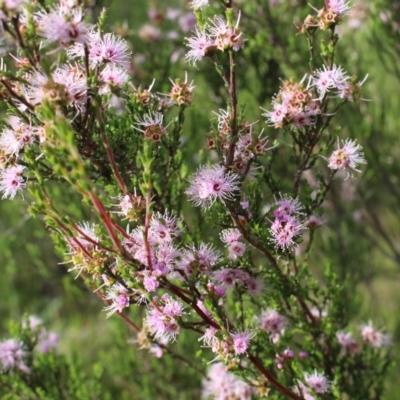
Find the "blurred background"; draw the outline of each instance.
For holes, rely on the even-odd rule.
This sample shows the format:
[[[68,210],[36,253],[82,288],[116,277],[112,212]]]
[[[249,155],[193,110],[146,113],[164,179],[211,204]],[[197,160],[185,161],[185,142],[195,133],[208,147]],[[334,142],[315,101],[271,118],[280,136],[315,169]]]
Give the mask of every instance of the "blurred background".
[[[340,138],[357,138],[364,149],[368,165],[355,179],[337,181],[321,215],[327,222],[318,232],[317,246],[311,261],[315,274],[322,274],[321,265],[330,264],[348,284],[349,307],[356,323],[373,320],[376,326],[386,328],[393,336],[393,354],[397,354],[400,346],[400,83],[400,1],[373,0],[355,2],[353,14],[340,27],[336,62],[361,79],[368,75],[362,94],[367,101],[346,106],[334,120],[341,127]],[[160,361],[137,349],[132,332],[115,316],[106,321],[102,302],[94,295],[72,274],[67,273],[68,265],[61,264],[64,255],[57,254],[43,220],[31,218],[27,211],[29,195],[24,198],[0,201],[0,339],[7,337],[7,325],[10,320],[20,320],[24,314],[34,314],[43,319],[49,329],[58,333],[60,338],[59,351],[71,357],[79,357],[82,369],[90,372],[94,364],[102,371],[104,398],[121,399],[196,399],[200,397],[201,376],[167,354]],[[184,37],[189,36],[195,22],[186,1],[97,0],[90,8],[94,22],[104,6],[107,10],[106,31],[115,31],[130,42],[133,55],[131,75],[135,86],[149,87],[155,78],[154,92],[168,93],[170,85],[168,79],[183,78],[185,70],[195,85],[194,103],[185,122],[183,145],[191,170],[202,160],[213,110],[226,107],[224,90],[216,72],[207,60],[200,62],[197,69],[184,62]],[[300,80],[308,70],[308,52],[305,38],[298,35],[296,28],[311,10],[305,0],[236,0],[235,4],[242,10],[241,27],[248,41],[238,65],[239,88],[239,104],[245,104],[246,121],[258,121],[272,141],[279,133],[266,126],[259,107],[269,108],[272,96],[279,90],[280,78]],[[387,400],[398,400],[400,387],[398,380],[400,366],[394,366],[387,380]],[[79,220],[88,219],[85,211],[74,205],[74,194],[54,188],[54,197],[70,198],[70,212]],[[185,334],[177,347],[180,353],[195,354],[198,339]],[[276,170],[281,180],[290,175],[285,163],[277,160]],[[218,12],[218,1],[212,1],[216,8],[206,9],[210,16]],[[317,8],[323,7],[323,0],[315,0],[312,4]]]

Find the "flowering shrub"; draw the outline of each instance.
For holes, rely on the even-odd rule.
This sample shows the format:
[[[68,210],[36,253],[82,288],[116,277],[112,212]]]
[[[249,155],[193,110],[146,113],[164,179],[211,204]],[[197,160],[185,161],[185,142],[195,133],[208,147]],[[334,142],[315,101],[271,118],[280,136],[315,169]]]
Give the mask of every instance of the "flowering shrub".
[[[76,371],[77,365],[69,361],[64,357],[57,354],[58,335],[53,332],[48,332],[40,319],[34,316],[30,316],[18,324],[12,324],[10,328],[11,338],[0,341],[0,393],[3,398],[9,397],[31,399],[59,398],[92,399],[99,398],[101,391],[99,383],[101,372],[99,368],[93,370],[92,376],[88,377]]]
[[[137,333],[138,346],[161,358],[186,329],[196,333],[202,360],[180,357],[190,365],[212,363],[202,385],[204,398],[241,399],[262,397],[302,399],[374,399],[382,397],[384,375],[388,367],[390,337],[370,322],[355,330],[348,320],[344,288],[326,260],[316,275],[310,263],[319,226],[330,223],[321,217],[325,200],[336,180],[354,179],[366,162],[361,145],[355,139],[343,138],[334,118],[350,103],[363,102],[362,89],[367,77],[353,77],[336,60],[337,28],[351,11],[350,1],[327,0],[321,8],[314,8],[299,27],[297,40],[307,41],[309,64],[302,72],[303,78],[282,80],[278,93],[260,106],[262,121],[247,121],[247,109],[239,104],[241,72],[247,46],[255,39],[241,27],[242,13],[240,1],[191,1],[197,24],[185,39],[187,69],[212,65],[223,89],[226,105],[211,116],[210,131],[203,137],[204,154],[193,169],[193,155],[187,151],[184,121],[190,107],[196,106],[195,85],[182,70],[180,78],[171,79],[169,93],[157,93],[153,83],[134,82],[131,78],[133,54],[126,39],[105,31],[105,14],[93,25],[83,6],[74,1],[62,1],[50,7],[21,1],[1,4],[4,32],[15,66],[4,64],[1,72],[2,96],[10,114],[0,135],[0,188],[4,199],[13,199],[28,189],[31,214],[43,216],[57,243],[63,248],[68,269],[79,278],[104,302],[105,317],[117,316]],[[30,374],[31,368],[25,361],[32,350],[13,338],[0,344],[2,374]],[[79,221],[67,213],[67,205],[53,200],[52,186],[71,187],[90,211],[90,221]],[[156,32],[148,27],[140,32],[141,38],[157,40]],[[51,338],[44,335],[40,346],[51,347]],[[131,308],[145,309],[135,321]],[[285,164],[284,172],[276,167]]]

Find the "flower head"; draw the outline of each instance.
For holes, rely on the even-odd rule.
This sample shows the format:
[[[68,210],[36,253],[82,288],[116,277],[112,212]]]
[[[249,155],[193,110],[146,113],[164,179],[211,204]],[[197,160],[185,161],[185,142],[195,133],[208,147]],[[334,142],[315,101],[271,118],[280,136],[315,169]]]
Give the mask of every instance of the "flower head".
[[[330,10],[335,14],[342,16],[350,14],[350,11],[352,7],[349,1],[343,0],[325,0],[326,2],[326,7],[328,11]]]
[[[336,333],[337,340],[344,350],[346,354],[354,354],[359,352],[360,350],[359,346],[357,342],[352,336],[353,335],[349,332],[340,331]]]
[[[58,42],[62,45],[66,45],[71,42],[86,43],[89,37],[88,34],[88,28],[83,21],[83,10],[79,7],[75,7],[72,9],[64,5],[60,5],[49,13],[43,12],[36,13],[36,17],[40,33],[45,38],[47,43],[54,42]]]
[[[185,60],[189,63],[196,65],[197,61],[199,61],[206,56],[209,51],[215,46],[213,41],[210,36],[206,31],[202,30],[202,31],[196,28],[193,36],[186,39],[189,50],[185,56]]]
[[[331,68],[327,67],[324,65],[322,69],[317,70],[311,78],[310,87],[314,86],[317,90],[319,94],[319,100],[323,99],[327,93],[334,89],[340,92],[346,87],[347,81],[349,78],[345,71],[344,71],[342,67],[333,64]]]
[[[234,195],[239,189],[239,187],[237,175],[230,172],[225,172],[225,168],[221,165],[217,165],[213,167],[202,166],[190,179],[190,186],[186,193],[191,201],[197,206],[205,207],[209,207],[218,199],[224,203],[227,200],[232,200]]]
[[[88,33],[87,43],[89,54],[89,63],[92,68],[106,64],[110,64],[123,69],[127,69],[130,64],[130,58],[131,54],[127,41],[111,33],[107,33],[102,37],[98,31],[93,30]],[[70,47],[67,52],[68,56],[72,58],[81,57],[85,56],[83,44],[77,43]]]
[[[330,388],[330,384],[326,377],[322,373],[318,373],[315,369],[312,374],[306,373],[304,373],[304,378],[308,386],[312,388],[318,394],[327,392]]]
[[[190,6],[195,10],[199,9],[208,5],[209,4],[209,0],[193,0],[190,2]]]
[[[149,113],[144,115],[141,119],[137,119],[136,128],[137,129],[144,133],[144,137],[153,141],[157,142],[162,139],[160,138],[167,133],[166,129],[163,125],[163,114],[156,112],[154,113]],[[138,127],[144,127],[144,130],[140,128]]]
[[[338,139],[338,149],[334,151],[328,160],[329,162],[328,167],[335,170],[343,170],[347,172],[347,178],[351,175],[352,171],[360,172],[357,168],[357,164],[365,164],[366,162],[362,151],[362,147],[357,144],[355,140],[347,139],[343,141],[341,147]]]
[[[156,339],[161,339],[166,341],[175,340],[180,331],[180,328],[177,319],[183,314],[183,307],[181,303],[173,299],[166,293],[158,302],[148,313],[145,322],[146,326]]]
[[[233,341],[233,346],[235,354],[239,355],[244,354],[246,353],[249,347],[249,342],[255,335],[255,333],[251,332],[239,332],[235,333],[231,333],[231,337]]]
[[[104,308],[105,311],[107,311],[107,318],[116,312],[121,313],[124,308],[129,307],[130,303],[128,293],[128,289],[119,283],[116,283],[107,290],[107,294],[105,299],[111,301],[110,305]]]
[[[361,327],[361,334],[363,339],[365,343],[369,344],[371,347],[378,348],[385,346],[389,346],[391,343],[391,336],[380,331],[374,327],[371,321],[367,324],[363,324]]]
[[[0,343],[0,370],[9,371],[14,369],[18,369],[25,373],[30,373],[30,369],[24,364],[24,359],[28,354],[23,343],[17,339],[8,339]]]
[[[257,319],[259,325],[261,329],[266,331],[270,333],[270,336],[273,341],[278,341],[280,336],[284,333],[285,328],[288,326],[288,322],[287,318],[279,314],[276,310],[270,308],[264,311]]]
[[[18,191],[25,187],[25,182],[22,174],[25,167],[20,165],[15,165],[17,166],[10,167],[0,171],[0,190],[3,194],[2,198],[8,198],[13,199]]]
[[[228,371],[226,367],[221,363],[216,363],[211,365],[207,375],[208,379],[203,380],[203,386],[202,399],[230,399],[251,400],[253,395],[255,393],[255,389],[237,377],[232,373]]]

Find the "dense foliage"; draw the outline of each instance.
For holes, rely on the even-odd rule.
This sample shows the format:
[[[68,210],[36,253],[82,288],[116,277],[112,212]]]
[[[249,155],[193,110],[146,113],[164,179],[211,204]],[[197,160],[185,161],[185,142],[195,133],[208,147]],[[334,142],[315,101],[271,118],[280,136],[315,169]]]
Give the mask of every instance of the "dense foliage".
[[[205,398],[384,399],[397,384],[390,384],[391,348],[397,345],[397,334],[389,335],[382,325],[396,326],[394,298],[400,257],[396,243],[397,186],[396,99],[391,97],[395,85],[399,86],[398,58],[399,49],[398,2],[375,1],[369,7],[340,0],[331,0],[310,6],[302,2],[195,0],[185,5],[131,9],[100,9],[106,2],[89,3],[71,0],[34,3],[12,0],[0,2],[4,56],[1,73],[4,118],[0,141],[0,185],[5,259],[2,313],[16,319],[0,344],[0,392],[4,398]],[[22,317],[24,311],[42,315],[60,335],[48,332],[36,317]],[[133,13],[132,23],[114,26],[125,11]],[[54,255],[48,237],[52,238],[58,255]]]

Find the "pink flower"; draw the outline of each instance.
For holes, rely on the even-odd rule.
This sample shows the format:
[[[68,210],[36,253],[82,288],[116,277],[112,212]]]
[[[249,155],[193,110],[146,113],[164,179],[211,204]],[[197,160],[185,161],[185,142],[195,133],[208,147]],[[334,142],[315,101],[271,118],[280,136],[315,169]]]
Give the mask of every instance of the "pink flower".
[[[209,4],[209,0],[193,0],[190,2],[190,6],[195,10],[199,9],[208,5]]]
[[[229,244],[234,242],[239,241],[242,235],[238,229],[236,228],[230,228],[232,229],[227,229],[223,230],[220,236],[221,236],[221,239],[224,243]]]
[[[104,311],[107,311],[107,318],[116,312],[121,313],[123,309],[129,307],[130,301],[128,294],[128,289],[123,286],[123,285],[119,283],[115,283],[112,287],[107,290],[107,294],[105,298],[106,300],[110,300],[112,303],[108,306],[104,308]]]
[[[304,378],[308,386],[312,388],[315,392],[319,394],[327,392],[330,388],[330,384],[326,377],[321,373],[318,373],[315,369],[312,374],[306,373],[304,373]]]
[[[203,387],[202,398],[207,399],[211,398],[217,400],[226,400],[230,399],[251,400],[256,392],[255,388],[252,387],[230,372],[227,369],[222,363],[216,363],[211,365],[207,375],[208,379],[203,380]]]
[[[91,67],[94,68],[103,64],[109,63],[115,66],[125,69],[129,68],[131,54],[127,41],[117,36],[112,33],[108,33],[101,37],[100,33],[96,31],[91,31],[88,35],[89,62]],[[78,43],[68,49],[67,53],[70,58],[84,57],[84,47]]]
[[[276,310],[270,308],[264,311],[257,319],[259,325],[261,329],[266,331],[270,333],[270,337],[274,342],[278,340],[280,336],[284,333],[285,328],[288,326],[288,322],[287,318],[279,314]]]
[[[206,329],[203,336],[198,340],[201,341],[207,346],[212,347],[213,347],[218,339],[216,336],[217,329],[213,327],[210,327]]]
[[[261,110],[267,111],[262,115],[267,118],[267,122],[268,122],[270,126],[274,126],[275,128],[279,128],[283,126],[283,122],[286,116],[287,112],[287,108],[285,105],[277,103],[278,102],[273,102],[273,109],[274,110],[270,111],[263,109]]]
[[[10,167],[0,171],[0,190],[3,194],[2,198],[8,198],[13,199],[18,191],[25,187],[25,182],[22,176],[23,171],[26,167],[19,165],[15,165],[17,166]]]
[[[194,65],[199,61],[206,56],[208,51],[213,47],[214,47],[214,43],[209,34],[204,31],[201,31],[196,28],[192,37],[186,39],[187,41],[187,45],[190,49],[185,56],[185,61]]]
[[[210,207],[217,199],[224,203],[227,200],[232,200],[235,194],[239,189],[238,176],[230,172],[225,172],[225,168],[221,165],[217,165],[211,168],[205,166],[201,167],[192,177],[190,180],[190,186],[186,193],[191,201],[197,206],[206,207]]]
[[[2,7],[4,7],[6,11],[11,12],[15,14],[20,13],[22,12],[22,8],[27,2],[28,4],[28,0],[4,0],[2,3]]]
[[[123,69],[116,66],[112,64],[108,64],[99,74],[100,84],[100,89],[99,93],[104,94],[109,93],[117,89],[120,90],[123,86],[129,79],[127,72]]]
[[[38,341],[37,346],[38,351],[42,353],[47,353],[51,350],[57,348],[59,338],[56,332],[48,332],[44,330],[40,333]]]
[[[31,370],[25,364],[23,359],[27,357],[28,353],[25,348],[24,343],[16,339],[8,339],[0,343],[0,369],[4,371],[10,371],[16,368],[23,372],[29,374]]]
[[[214,272],[213,274],[213,278],[214,280],[217,284],[225,289],[232,289],[234,288],[237,281],[240,276],[240,270],[234,269],[224,268],[222,269]]]
[[[60,67],[55,70],[52,75],[54,82],[61,86],[63,89],[62,95],[68,104],[72,104],[79,110],[84,110],[86,105],[88,88],[84,71],[77,66],[72,66],[67,64]]]
[[[101,55],[102,59],[101,61],[105,63],[110,63],[117,66],[125,68],[129,67],[129,61],[130,53],[128,44],[125,40],[117,36],[112,33],[108,33],[103,36],[101,42],[101,46],[102,50]]]
[[[277,219],[278,218],[283,215],[298,215],[302,213],[303,207],[302,205],[297,198],[293,199],[285,194],[284,196],[280,195],[280,199],[279,200],[275,200],[276,205],[279,207],[275,210],[274,215]]]
[[[304,227],[303,222],[299,220],[296,217],[288,216],[283,219],[276,219],[269,230],[271,235],[271,242],[275,244],[275,246],[283,250],[287,249],[291,249],[298,244],[293,240],[299,236],[301,231]]]
[[[349,332],[340,331],[336,333],[337,340],[344,350],[346,354],[354,354],[359,352],[360,350],[359,346],[357,342],[352,336],[353,335]]]
[[[330,69],[324,65],[323,69],[317,70],[311,78],[311,82],[310,87],[315,86],[319,94],[320,95],[318,99],[321,100],[325,97],[326,93],[330,92],[333,88],[339,91],[346,87],[347,81],[349,77],[341,67],[334,64]]]
[[[198,273],[200,272],[208,275],[211,271],[214,266],[221,260],[221,253],[215,250],[211,244],[207,244],[201,243],[198,248],[193,246],[188,249],[184,250],[181,254],[181,260],[177,264],[177,269],[183,271],[188,277],[194,273]]]
[[[156,277],[151,275],[146,275],[143,279],[143,285],[147,292],[154,292],[159,286],[159,282],[158,282]]]
[[[340,16],[349,15],[352,7],[349,1],[343,0],[325,0],[326,2],[326,9],[331,10],[336,14]]]
[[[235,260],[240,257],[242,257],[244,254],[246,249],[246,245],[244,243],[237,241],[238,242],[233,242],[228,245],[229,257],[231,260]]]
[[[172,298],[167,294],[165,294],[158,303],[153,305],[153,309],[150,310],[145,320],[145,324],[156,339],[161,339],[166,341],[175,340],[180,331],[180,328],[177,319],[183,314],[183,308],[182,304]]]
[[[233,341],[233,346],[235,353],[235,354],[239,355],[244,354],[246,353],[249,347],[249,342],[255,335],[255,333],[251,332],[239,332],[237,333],[231,333],[231,337]]]
[[[356,82],[357,81],[353,80],[350,82],[346,82],[346,84],[338,91],[337,96],[341,99],[348,101],[357,101],[362,100],[367,101],[367,99],[361,97],[362,90],[362,86],[368,78],[367,74],[364,79],[362,81]]]
[[[223,51],[230,48],[235,51],[239,51],[240,49],[244,48],[244,44],[243,33],[238,28],[239,23],[240,19],[240,13],[237,21],[236,26],[231,28],[228,23],[218,16],[215,16],[210,22],[210,24],[207,28],[209,32],[211,37],[214,41],[214,44],[219,50]]]
[[[84,110],[86,102],[88,88],[84,71],[77,66],[73,66],[66,64],[56,69],[51,75],[51,79],[42,72],[36,72],[27,78],[31,86],[24,88],[25,95],[31,104],[39,104],[46,100],[54,102],[65,103],[73,105],[80,111]]]
[[[0,148],[5,154],[10,156],[19,154],[20,150],[31,145],[35,142],[35,136],[37,132],[37,129],[30,126],[23,124],[18,118],[17,121],[13,121],[13,129],[5,129],[1,132],[0,141]]]
[[[166,212],[162,214],[158,212],[153,214],[150,224],[149,233],[152,237],[155,243],[167,243],[171,242],[173,237],[179,236],[180,232],[177,226],[178,220],[176,216],[171,215]]]
[[[372,322],[370,322],[361,326],[361,334],[364,342],[370,345],[374,348],[380,348],[384,346],[388,346],[392,344],[391,335],[385,334],[378,330],[374,328]]]
[[[336,170],[343,170],[347,172],[346,180],[351,175],[353,171],[361,172],[357,168],[357,164],[366,164],[366,159],[365,161],[364,156],[361,145],[356,144],[356,140],[347,139],[343,141],[341,147],[338,139],[338,149],[334,151],[327,161],[329,161],[328,168]]]
[[[74,238],[79,242],[80,246],[77,245],[75,241],[70,241],[71,250],[79,252],[81,247],[90,252],[96,249],[96,243],[101,241],[95,232],[95,225],[88,222],[82,222],[77,225],[80,233]]]
[[[259,294],[263,293],[263,292],[265,288],[265,283],[262,277],[258,277],[254,278],[250,277],[245,281],[246,290],[247,289],[249,294],[253,296],[259,295]]]
[[[72,9],[62,5],[60,5],[49,13],[43,12],[36,13],[36,18],[39,26],[39,30],[48,43],[53,42],[58,42],[62,45],[66,45],[71,42],[85,43],[88,39],[88,29],[83,20],[83,11],[79,6]]]
[[[305,399],[303,400],[317,400],[310,392],[309,388],[302,382],[298,380],[297,379],[296,385],[293,389],[294,392],[300,395]]]

